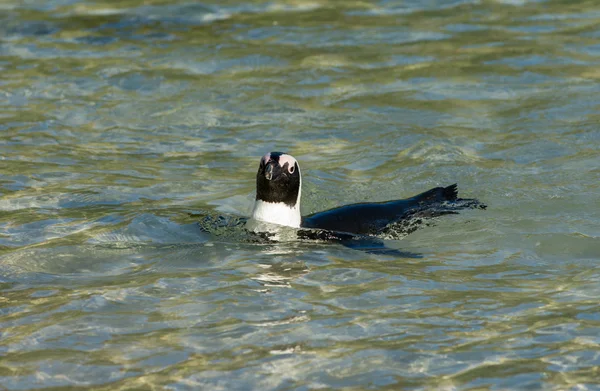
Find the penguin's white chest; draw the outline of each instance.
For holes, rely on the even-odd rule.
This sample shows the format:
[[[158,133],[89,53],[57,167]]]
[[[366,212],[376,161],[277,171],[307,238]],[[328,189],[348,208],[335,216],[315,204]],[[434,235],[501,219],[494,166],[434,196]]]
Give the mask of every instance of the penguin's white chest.
[[[261,221],[290,227],[299,228],[301,223],[301,215],[298,206],[298,202],[293,208],[283,203],[271,203],[256,199],[252,213],[252,218]]]

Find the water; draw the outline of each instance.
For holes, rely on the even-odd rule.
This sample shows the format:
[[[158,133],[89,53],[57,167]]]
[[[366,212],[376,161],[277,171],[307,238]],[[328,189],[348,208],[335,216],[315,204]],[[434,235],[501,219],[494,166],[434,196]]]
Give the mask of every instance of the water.
[[[52,389],[289,390],[326,389],[515,389],[600,390],[600,199],[599,195],[600,102],[600,5],[590,1],[326,1],[222,2],[150,1],[4,0],[0,12],[0,390]],[[423,256],[419,259],[367,253],[328,243],[250,243],[226,232],[216,235],[199,232],[194,214],[248,215],[253,201],[254,177],[260,156],[271,150],[286,150],[299,160],[304,174],[303,214],[353,202],[402,198],[457,181],[462,196],[479,198],[490,207],[440,219],[434,224],[386,245]]]

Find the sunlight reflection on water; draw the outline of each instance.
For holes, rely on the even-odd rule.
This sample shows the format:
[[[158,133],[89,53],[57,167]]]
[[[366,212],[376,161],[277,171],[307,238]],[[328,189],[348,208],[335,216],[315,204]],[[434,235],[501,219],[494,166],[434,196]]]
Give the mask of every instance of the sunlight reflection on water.
[[[598,167],[598,8],[593,1],[570,7],[559,1],[420,1],[353,3],[298,1],[201,3],[128,0],[120,3],[52,0],[0,3],[0,299],[0,385],[8,390],[49,388],[288,389],[320,388],[423,389],[598,389],[599,249]],[[235,228],[228,236],[200,230],[197,214],[247,216],[252,205],[257,159],[269,150],[289,150],[303,166],[303,214],[354,202],[405,198],[436,186],[458,183],[462,196],[480,198],[490,208],[448,216],[387,246],[422,256],[418,259],[367,253],[323,242],[256,243],[243,238]]]

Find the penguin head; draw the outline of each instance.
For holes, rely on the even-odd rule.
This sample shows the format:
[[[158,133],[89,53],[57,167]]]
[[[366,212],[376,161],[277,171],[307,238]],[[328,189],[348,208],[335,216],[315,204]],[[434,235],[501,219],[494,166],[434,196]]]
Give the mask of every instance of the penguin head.
[[[301,176],[298,163],[295,158],[290,155],[280,152],[270,152],[263,156],[261,159],[256,178],[256,200],[260,200],[268,203],[282,203],[291,208],[298,207],[301,191]]]

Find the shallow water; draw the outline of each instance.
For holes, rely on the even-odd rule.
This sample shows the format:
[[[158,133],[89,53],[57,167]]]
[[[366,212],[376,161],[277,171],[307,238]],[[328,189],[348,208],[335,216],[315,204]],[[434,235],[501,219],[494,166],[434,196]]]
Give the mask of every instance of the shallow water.
[[[162,389],[259,390],[354,389],[600,389],[600,158],[600,5],[593,1],[339,1],[205,2],[142,0],[85,2],[77,0],[24,1],[4,0],[0,12],[0,389]],[[253,201],[254,175],[261,155],[272,150],[287,150],[299,160],[304,174],[303,209],[305,214],[347,203],[404,198],[439,185],[458,184],[462,196],[482,199],[490,208],[446,217],[400,240],[387,241],[388,247],[422,255],[420,260],[367,253],[328,243],[248,243],[237,236],[201,233],[193,214],[247,215]]]

